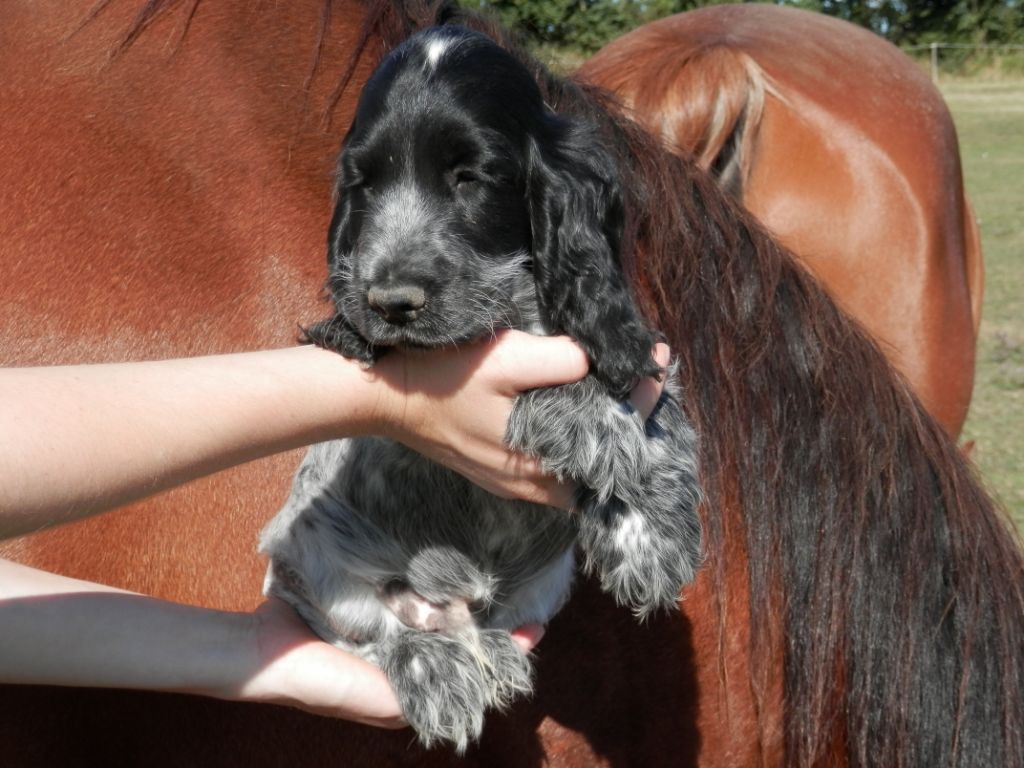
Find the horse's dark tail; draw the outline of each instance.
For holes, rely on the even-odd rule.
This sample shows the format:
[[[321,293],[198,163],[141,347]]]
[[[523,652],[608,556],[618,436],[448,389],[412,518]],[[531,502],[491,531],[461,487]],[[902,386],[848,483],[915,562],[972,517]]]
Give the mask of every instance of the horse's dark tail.
[[[653,317],[685,364],[688,408],[702,435],[709,559],[721,590],[727,593],[724,529],[746,531],[753,670],[770,670],[779,652],[784,660],[783,703],[787,764],[798,766],[1024,766],[1024,564],[1018,538],[958,452],[863,331],[835,307],[822,288],[745,213],[690,164],[674,159],[619,121],[634,196],[637,278]],[[772,680],[755,673],[750,686],[768,707]]]

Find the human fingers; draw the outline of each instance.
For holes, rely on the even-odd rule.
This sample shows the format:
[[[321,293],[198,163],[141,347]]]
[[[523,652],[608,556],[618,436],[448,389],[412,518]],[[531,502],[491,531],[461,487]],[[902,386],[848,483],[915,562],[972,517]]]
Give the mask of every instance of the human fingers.
[[[254,612],[255,645],[258,650],[257,661],[241,691],[241,699],[288,705],[314,714],[345,719],[385,728],[400,728],[406,725],[390,682],[379,668],[362,659],[328,644],[315,635],[289,605],[272,597]]]
[[[493,352],[494,358],[506,385],[515,392],[542,387],[566,384],[583,378],[589,370],[589,362],[585,352],[575,341],[565,336],[540,337],[518,331],[509,330],[499,333]]]
[[[538,459],[521,453],[511,452],[503,448],[504,458],[501,468],[474,465],[468,462],[456,461],[451,463],[451,467],[465,476],[477,485],[499,497],[520,500],[567,510],[572,508],[575,496],[575,485],[561,482],[546,472]]]
[[[545,633],[545,628],[542,624],[534,623],[521,626],[511,632],[512,638],[519,648],[525,654],[530,653],[535,646],[540,642]]]
[[[634,408],[640,413],[645,421],[649,417],[660,397],[664,386],[664,379],[656,379],[652,377],[646,377],[641,379],[631,392],[629,399]],[[671,355],[669,347],[665,344],[660,342],[654,347],[653,356],[658,365],[663,369],[669,365]]]

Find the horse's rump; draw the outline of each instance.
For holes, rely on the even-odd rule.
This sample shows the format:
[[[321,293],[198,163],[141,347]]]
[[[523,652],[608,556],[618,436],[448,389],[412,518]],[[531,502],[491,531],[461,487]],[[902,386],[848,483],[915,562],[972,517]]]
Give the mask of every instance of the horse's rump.
[[[964,195],[954,125],[939,93],[914,62],[889,43],[859,27],[823,15],[772,6],[715,6],[653,22],[612,42],[582,66],[581,76],[615,92],[631,115],[675,149],[691,155],[752,212],[822,280],[837,302],[867,328],[951,435],[958,434],[966,416],[973,384],[975,342],[983,284],[977,229]]]

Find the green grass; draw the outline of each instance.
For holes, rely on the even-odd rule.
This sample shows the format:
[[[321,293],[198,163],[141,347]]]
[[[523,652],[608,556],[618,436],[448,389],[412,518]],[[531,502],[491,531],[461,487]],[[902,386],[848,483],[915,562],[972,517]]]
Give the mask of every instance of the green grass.
[[[989,488],[996,493],[1024,532],[1024,80],[999,82],[957,81],[941,85],[959,132],[967,191],[973,202],[980,225],[986,271],[986,287],[974,395],[963,438],[976,441],[974,457]]]

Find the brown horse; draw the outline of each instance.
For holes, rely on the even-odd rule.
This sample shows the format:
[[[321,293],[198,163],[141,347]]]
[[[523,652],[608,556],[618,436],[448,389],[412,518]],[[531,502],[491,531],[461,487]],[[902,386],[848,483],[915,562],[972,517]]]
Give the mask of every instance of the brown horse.
[[[640,626],[589,584],[582,585],[539,647],[537,698],[488,721],[483,740],[462,762],[471,765],[1019,765],[1024,758],[1024,564],[1014,538],[953,447],[874,347],[794,261],[696,167],[666,152],[587,89],[534,69],[552,107],[594,121],[619,150],[629,221],[624,257],[644,306],[681,358],[688,413],[700,429],[709,562],[677,612]],[[351,113],[353,87],[338,96],[337,74],[361,46],[375,55],[436,16],[433,9],[289,4],[175,4],[111,2],[86,27],[66,3],[3,5],[4,130],[0,135],[4,363],[122,359],[250,348],[292,341],[295,324],[326,313],[312,304],[324,275],[321,243],[330,211],[330,172],[341,129],[324,129],[324,112],[342,127]],[[271,707],[241,706],[178,696],[8,687],[0,700],[0,754],[5,765],[448,765],[453,754],[420,751],[405,732],[384,732]],[[233,471],[117,514],[7,544],[4,552],[25,562],[174,599],[230,609],[255,605],[263,566],[253,554],[256,532],[283,497],[296,457],[288,456]],[[108,58],[131,28],[142,30],[117,58]],[[352,85],[364,79],[370,55],[355,66]],[[365,37],[353,19],[369,19]]]
[[[825,284],[841,306],[863,324],[907,378],[932,414],[956,437],[964,423],[973,387],[975,345],[984,283],[978,228],[964,194],[955,128],[940,94],[915,63],[884,39],[839,19],[791,8],[747,4],[710,7],[650,23],[612,42],[582,66],[581,77],[617,93],[632,116],[671,146],[691,155],[767,226]]]

